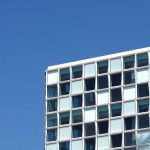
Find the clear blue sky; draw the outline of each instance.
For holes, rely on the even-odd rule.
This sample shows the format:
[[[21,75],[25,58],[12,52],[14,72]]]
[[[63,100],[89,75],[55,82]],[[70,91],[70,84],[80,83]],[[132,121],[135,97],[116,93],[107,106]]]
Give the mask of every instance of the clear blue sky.
[[[44,122],[44,72],[48,65],[52,65],[66,62],[98,56],[126,50],[140,48],[150,46],[150,0],[128,0],[124,1],[118,0],[99,0],[95,1],[83,0],[74,0],[76,1],[67,0],[0,0],[0,150],[43,150],[44,144],[44,132],[43,128]]]

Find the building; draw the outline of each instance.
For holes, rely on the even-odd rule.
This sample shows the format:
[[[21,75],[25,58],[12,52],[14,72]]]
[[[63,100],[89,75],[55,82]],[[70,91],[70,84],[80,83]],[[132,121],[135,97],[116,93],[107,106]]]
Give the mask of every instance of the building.
[[[99,57],[53,66],[49,66],[46,71],[46,84],[45,127],[45,150],[150,150],[150,101],[149,97],[150,77],[150,47],[118,53],[110,55]]]

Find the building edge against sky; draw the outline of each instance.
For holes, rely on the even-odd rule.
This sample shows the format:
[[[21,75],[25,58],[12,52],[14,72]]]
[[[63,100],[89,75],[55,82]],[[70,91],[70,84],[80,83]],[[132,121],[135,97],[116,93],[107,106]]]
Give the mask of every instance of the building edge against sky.
[[[133,50],[127,51],[114,54],[81,60],[48,67],[46,71],[45,106],[45,150],[104,150],[111,149],[118,150],[122,149],[127,150],[150,150],[150,101],[149,99],[150,73],[149,65],[150,61],[150,47]]]

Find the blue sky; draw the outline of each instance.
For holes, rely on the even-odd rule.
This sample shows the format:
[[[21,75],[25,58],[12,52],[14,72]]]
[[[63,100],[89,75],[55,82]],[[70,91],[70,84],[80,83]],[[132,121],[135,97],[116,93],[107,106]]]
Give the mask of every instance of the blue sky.
[[[0,150],[43,150],[44,144],[44,119],[44,72],[47,66],[77,60],[123,51],[150,46],[150,8],[150,0],[128,0],[124,1],[116,0],[113,1],[109,0],[85,1],[77,0],[73,1],[69,0],[12,0],[1,0],[0,3],[0,103]]]

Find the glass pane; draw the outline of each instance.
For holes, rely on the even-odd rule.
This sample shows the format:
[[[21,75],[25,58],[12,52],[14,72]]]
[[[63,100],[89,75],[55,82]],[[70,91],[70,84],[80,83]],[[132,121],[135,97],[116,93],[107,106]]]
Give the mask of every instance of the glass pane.
[[[113,148],[117,147],[121,147],[122,145],[122,134],[118,134],[114,135],[111,135],[111,147]]]
[[[72,103],[73,107],[73,108],[82,107],[82,95],[76,95],[78,96],[74,96],[72,97],[72,101],[73,105]]]
[[[115,89],[111,89],[111,102],[121,101],[122,99],[121,88],[117,88]]]
[[[51,99],[53,100],[48,100],[47,103],[47,112],[50,112],[57,111],[57,99]]]
[[[111,130],[110,128],[111,132],[111,133],[118,132],[122,132],[122,124],[121,119],[113,119],[115,120],[111,120],[110,124],[111,122],[110,126],[111,124]]]
[[[57,144],[50,144],[46,146],[46,150],[57,150]]]
[[[135,90],[135,86],[128,86],[130,87],[126,87],[122,90],[124,90],[124,100],[126,101],[127,100],[131,100],[136,98]]]
[[[144,114],[146,115],[142,115],[138,116],[138,126],[139,130],[141,128],[146,128],[150,127],[149,119],[150,121],[149,116],[148,114]]]
[[[98,150],[109,149],[110,146],[109,141],[109,137],[108,136],[104,136],[102,137],[98,137]]]
[[[69,82],[67,83],[60,84],[60,95],[66,95],[70,93],[70,83]]]
[[[145,144],[150,143],[150,130],[146,130],[144,131],[139,131],[138,134],[138,144]]]
[[[111,104],[111,117],[120,116],[121,116],[122,104],[120,103],[116,103],[118,104]]]
[[[95,150],[95,138],[90,138],[92,139],[85,139],[85,150]]]
[[[135,117],[126,117],[128,118],[124,118],[124,129],[126,130],[130,130],[135,129]]]
[[[118,59],[114,59],[110,61],[110,71],[111,73],[116,72],[122,71],[121,70],[121,59],[119,57]]]
[[[144,83],[146,84],[141,84],[137,85],[137,95],[138,97],[142,97],[149,96],[149,90],[148,83]]]
[[[60,113],[60,125],[69,124],[70,118],[70,112],[64,112]]]
[[[124,73],[124,84],[130,84],[135,83],[135,76],[134,71],[127,71],[125,72]]]
[[[70,97],[63,97],[65,98],[61,98],[59,99],[60,105],[60,111],[65,110],[67,110],[71,108],[71,102]]]
[[[135,102],[133,100],[132,102],[128,102],[124,103],[124,115],[126,115],[135,114],[136,112]]]
[[[76,126],[72,126],[72,136],[73,138],[82,137],[82,125],[74,125]]]
[[[57,97],[57,85],[50,85],[52,86],[47,86],[47,97],[49,98],[53,97]]]
[[[72,122],[75,123],[82,122],[82,110],[76,110],[72,111]]]
[[[47,130],[47,141],[56,141],[57,139],[57,129],[49,129],[51,130]]]
[[[85,124],[85,136],[90,136],[95,135],[95,123],[89,123]]]
[[[82,140],[75,140],[77,141],[72,141],[72,150],[82,150]]]
[[[51,71],[47,73],[47,84],[54,84],[58,82],[58,71],[57,70],[55,71]]]
[[[84,110],[85,114],[85,116],[83,117],[85,117],[84,120],[85,118],[85,122],[94,121],[95,121],[95,108],[88,108],[90,109],[86,109]]]
[[[109,122],[107,121],[100,121],[102,122],[98,122],[98,132],[99,134],[103,134],[108,133]]]
[[[93,92],[91,93],[86,93],[85,96],[85,106],[88,106],[95,105],[95,93]]]
[[[123,58],[124,64],[124,68],[126,69],[130,68],[134,68],[135,56],[133,55],[129,56]]]
[[[127,146],[136,145],[136,140],[135,133],[134,132],[130,132],[128,133],[124,133],[124,145]]]
[[[88,77],[95,76],[96,72],[95,68],[95,64],[93,63],[91,64],[86,64],[84,67],[85,71],[85,75],[83,76]]]
[[[139,114],[141,112],[147,112],[149,109],[149,99],[142,99],[138,101],[138,110]]]
[[[111,79],[111,86],[116,86],[121,85],[121,73],[116,73],[118,74],[114,74],[110,75]]]
[[[101,119],[108,118],[109,114],[108,109],[108,105],[103,105],[105,106],[99,106],[97,110],[98,112],[98,119]]]
[[[108,76],[106,75],[104,76],[99,76],[97,79],[97,88],[100,89],[108,88]]]
[[[96,89],[95,88],[95,78],[91,78],[89,79],[85,79],[85,90],[88,91]]]
[[[69,68],[63,68],[65,69],[61,69],[60,72],[60,81],[70,80],[70,72]]]
[[[148,82],[149,80],[149,70],[147,69],[139,69],[141,70],[137,70],[137,81],[138,83],[143,82]]]
[[[82,66],[74,66],[76,67],[72,67],[72,78],[78,78],[82,77]]]
[[[83,91],[83,85],[82,80],[77,80],[79,81],[73,81],[72,84],[72,94],[82,93]]]
[[[59,150],[70,150],[70,142],[68,141],[64,142],[61,142],[59,145]]]
[[[70,139],[71,137],[70,128],[68,127],[61,127],[63,128],[59,128],[59,133],[60,131],[59,138],[61,140]]]
[[[97,71],[98,69],[98,74],[107,73],[108,71],[108,61],[107,60],[105,61],[98,62],[97,67],[98,67]]]
[[[57,114],[53,114],[51,115],[47,115],[47,127],[57,126]]]
[[[139,147],[139,149],[137,150],[150,150],[150,146],[143,146]]]
[[[98,99],[98,105],[101,104],[108,104],[109,100],[109,92],[107,91],[101,91],[103,92],[99,92],[97,93]]]
[[[137,54],[137,65],[138,67],[147,66],[148,64],[148,54],[146,53],[140,53],[142,54]]]

